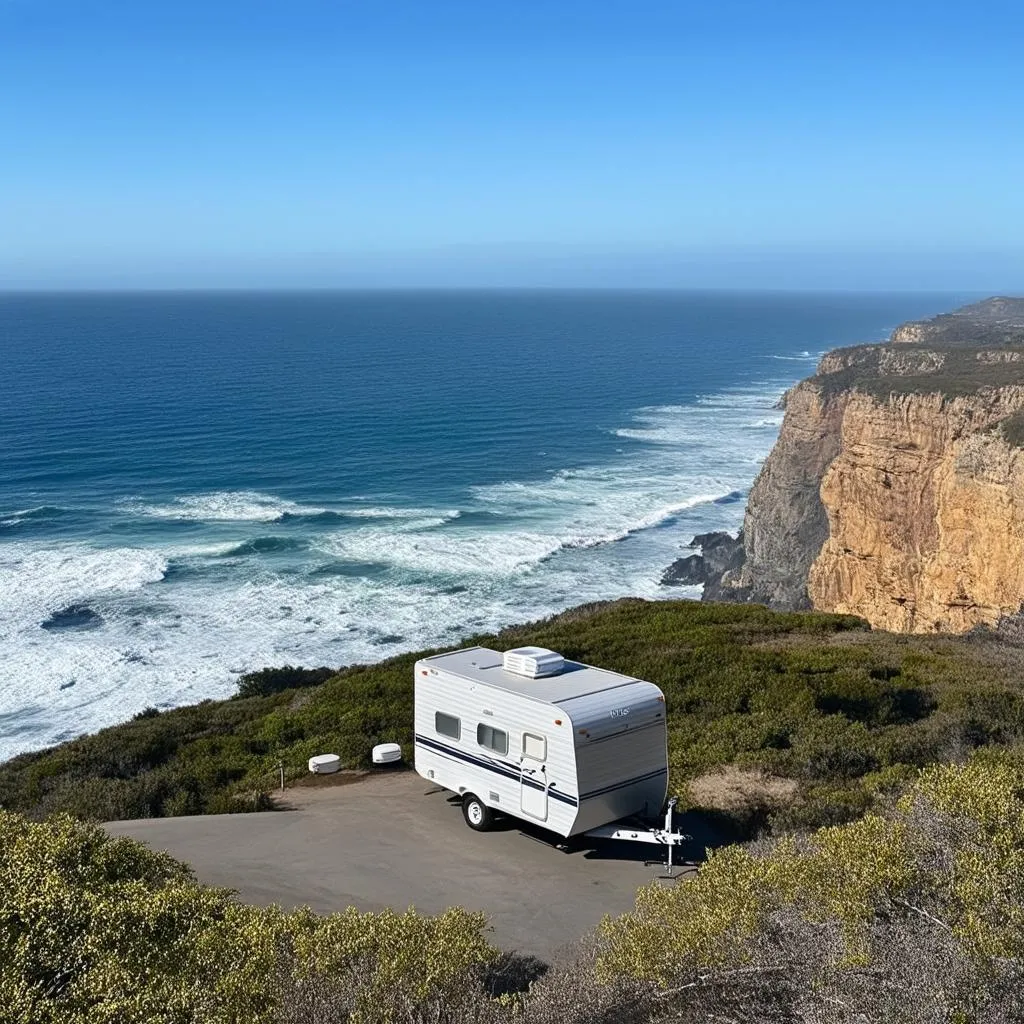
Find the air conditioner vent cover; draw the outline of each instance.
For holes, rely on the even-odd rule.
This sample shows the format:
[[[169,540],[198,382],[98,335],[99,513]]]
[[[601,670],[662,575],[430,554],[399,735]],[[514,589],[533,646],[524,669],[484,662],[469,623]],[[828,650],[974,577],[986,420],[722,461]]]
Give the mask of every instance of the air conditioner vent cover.
[[[505,671],[529,678],[539,678],[558,674],[564,669],[564,659],[560,654],[543,648],[528,646],[506,651],[503,656],[503,667]]]

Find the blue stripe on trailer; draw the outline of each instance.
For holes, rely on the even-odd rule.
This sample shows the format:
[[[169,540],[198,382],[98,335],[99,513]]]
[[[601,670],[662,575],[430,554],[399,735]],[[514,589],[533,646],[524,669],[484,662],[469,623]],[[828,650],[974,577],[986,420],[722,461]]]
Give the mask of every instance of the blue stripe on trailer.
[[[542,791],[546,788],[543,785],[532,780],[522,778],[521,774],[515,766],[505,762],[501,762],[474,756],[456,748],[416,733],[414,742],[438,753],[462,761],[512,780],[520,782],[528,787]],[[579,806],[576,798],[548,787],[547,792],[550,797],[574,807]]]
[[[667,774],[667,767],[666,767],[617,783],[595,790],[580,795],[580,801],[590,799],[605,795],[616,790],[654,779]]]

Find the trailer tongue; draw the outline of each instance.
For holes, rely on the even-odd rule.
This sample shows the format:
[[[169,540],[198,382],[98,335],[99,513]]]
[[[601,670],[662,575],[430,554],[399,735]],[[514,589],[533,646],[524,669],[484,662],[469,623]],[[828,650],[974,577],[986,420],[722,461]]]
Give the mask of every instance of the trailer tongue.
[[[590,829],[584,835],[591,838],[610,839],[658,845],[666,847],[666,868],[670,876],[673,870],[673,848],[682,845],[693,837],[675,830],[673,821],[674,811],[678,797],[672,797],[668,803],[664,820],[664,828],[649,827],[642,825],[638,827],[615,822]]]

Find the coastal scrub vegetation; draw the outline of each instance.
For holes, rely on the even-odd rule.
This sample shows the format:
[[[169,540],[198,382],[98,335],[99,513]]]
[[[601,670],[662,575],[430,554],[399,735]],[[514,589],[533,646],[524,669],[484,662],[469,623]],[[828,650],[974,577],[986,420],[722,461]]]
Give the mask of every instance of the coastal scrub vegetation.
[[[266,696],[289,689],[295,689],[318,685],[335,675],[337,671],[324,667],[315,669],[287,666],[276,668],[267,668],[242,675],[237,682],[236,698],[259,696]]]
[[[980,344],[974,347],[950,347],[909,343],[856,346],[835,350],[830,357],[840,357],[845,365],[831,372],[820,373],[810,379],[818,384],[826,399],[855,389],[884,402],[892,395],[918,395],[938,393],[950,398],[975,394],[983,389],[1024,384],[1024,343],[1006,347],[991,353]]]
[[[407,912],[362,913],[354,909],[322,918],[305,909],[290,913],[240,904],[229,891],[198,884],[187,867],[132,840],[111,837],[101,829],[61,815],[39,824],[8,812],[0,812],[0,1015],[6,1021],[45,1024],[243,1022],[261,1024],[287,1020],[320,1021],[317,1004],[329,1000],[334,1019],[362,1023],[406,1020],[453,1020],[466,999],[482,1000],[485,971],[499,956],[484,938],[485,917],[455,907],[433,917]]]
[[[1018,412],[1011,415],[999,423],[998,428],[1002,437],[1011,447],[1024,448],[1024,412]]]
[[[683,805],[715,815],[725,837],[739,839],[764,831],[838,824],[861,817],[930,763],[961,760],[978,748],[1015,748],[1024,741],[1024,693],[1020,687],[1019,649],[984,635],[957,637],[896,635],[870,630],[860,618],[816,613],[778,613],[756,606],[629,599],[574,609],[550,619],[465,641],[500,648],[533,643],[559,650],[568,657],[651,680],[667,693],[671,779]],[[347,767],[367,766],[373,744],[397,740],[410,757],[414,653],[374,665],[350,667],[311,687],[305,675],[288,676],[292,688],[278,689],[282,677],[259,672],[244,696],[155,713],[0,765],[0,806],[37,818],[59,811],[94,820],[270,809],[280,763],[289,778],[306,777],[306,762],[314,753],[337,752]],[[727,767],[734,779],[751,783],[737,798],[715,801],[716,782]]]
[[[1018,758],[987,755],[962,764],[926,768],[896,801],[858,821],[748,847],[732,846],[713,853],[692,882],[668,888],[652,883],[639,891],[634,912],[602,923],[598,976],[610,980],[626,977],[648,984],[647,998],[685,1020],[761,1024],[766,1021],[823,1022],[887,1021],[891,1024],[976,1024],[1024,1020],[1024,773]]]
[[[414,911],[365,913],[352,909],[328,916],[243,905],[228,892],[198,884],[187,867],[158,852],[63,815],[42,823],[0,811],[0,1000],[5,1020],[39,1024],[183,1024],[187,1022],[275,1024],[611,1024],[654,1024],[681,1019],[697,1024],[847,1024],[879,1020],[895,1024],[1009,1024],[1024,1017],[1024,769],[1016,755],[982,750],[963,764],[932,766],[859,821],[714,852],[693,879],[641,888],[633,912],[605,920],[577,956],[542,973],[489,945],[484,916],[456,908],[432,917]]]

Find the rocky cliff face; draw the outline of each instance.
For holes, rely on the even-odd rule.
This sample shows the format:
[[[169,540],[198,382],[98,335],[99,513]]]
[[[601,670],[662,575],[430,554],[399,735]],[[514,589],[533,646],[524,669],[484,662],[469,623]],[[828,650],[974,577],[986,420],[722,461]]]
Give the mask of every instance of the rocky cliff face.
[[[785,397],[785,416],[779,439],[751,490],[743,533],[745,559],[722,576],[713,594],[785,608],[807,608],[859,614],[878,627],[901,631],[964,631],[978,625],[994,625],[1020,611],[1024,597],[1024,447],[1024,339],[1012,322],[1019,312],[1024,329],[1024,301],[1000,299],[978,305],[986,316],[977,331],[982,343],[970,342],[970,318],[961,311],[938,321],[899,327],[891,344],[854,347],[826,355],[815,376],[794,387]]]
[[[811,607],[806,584],[810,567],[828,537],[828,517],[819,493],[822,476],[840,451],[842,404],[831,397],[814,381],[805,381],[789,391],[785,399],[785,416],[779,439],[751,489],[743,528],[745,557],[741,567],[723,575],[719,592],[724,598],[768,604],[773,607],[801,609]]]
[[[894,396],[887,402],[854,392],[844,400],[840,450],[821,478],[820,495],[828,520],[828,535],[809,569],[807,595],[814,608],[862,615],[875,626],[897,631],[964,631],[978,624],[995,625],[1002,616],[1016,613],[1024,600],[1024,451],[1011,446],[992,427],[1024,407],[1024,386],[1012,386],[973,396],[947,399],[940,394]]]

